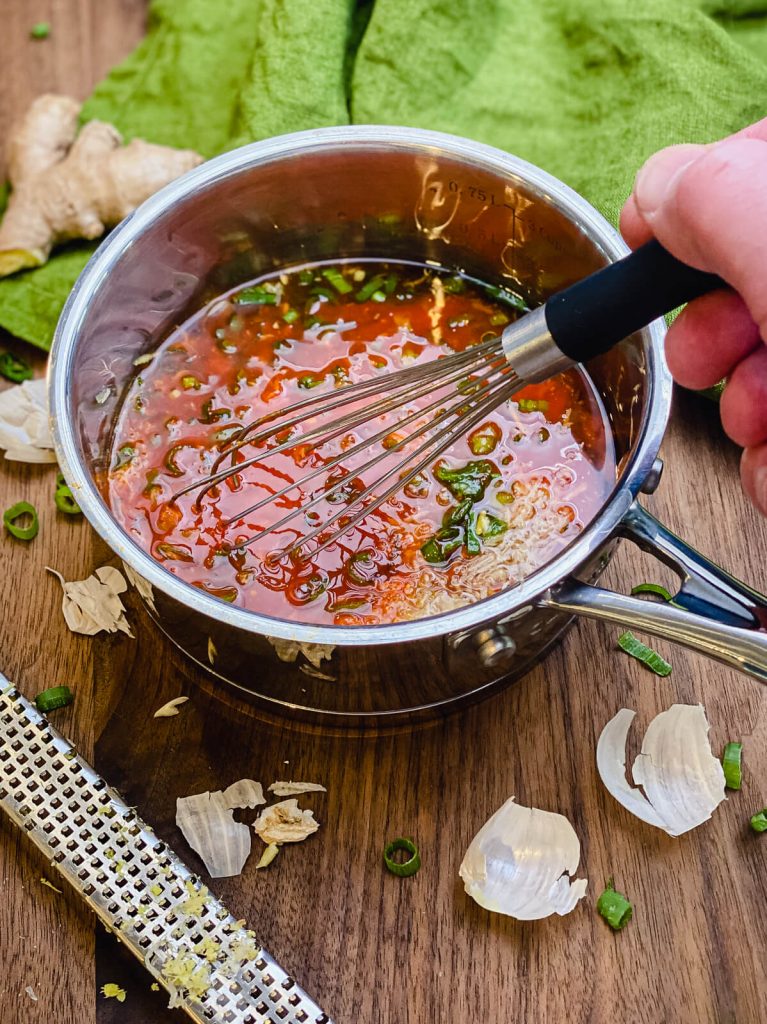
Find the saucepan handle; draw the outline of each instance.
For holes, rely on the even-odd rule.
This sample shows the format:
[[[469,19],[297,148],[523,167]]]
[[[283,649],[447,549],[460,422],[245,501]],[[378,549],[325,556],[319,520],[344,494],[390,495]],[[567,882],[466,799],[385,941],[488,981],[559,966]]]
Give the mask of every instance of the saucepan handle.
[[[753,590],[710,561],[665,527],[638,504],[634,502],[623,521],[619,532],[670,567],[679,575],[681,584],[671,603],[652,601],[626,596],[586,584],[569,577],[553,588],[540,602],[542,606],[612,623],[669,640],[715,659],[767,683],[767,597]]]

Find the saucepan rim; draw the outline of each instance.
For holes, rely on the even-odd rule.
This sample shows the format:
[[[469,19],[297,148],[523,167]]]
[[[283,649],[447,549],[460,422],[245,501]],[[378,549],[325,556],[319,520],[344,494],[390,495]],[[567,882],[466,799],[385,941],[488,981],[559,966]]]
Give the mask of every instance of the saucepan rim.
[[[627,254],[627,245],[606,219],[575,191],[535,165],[495,148],[453,135],[424,130],[390,126],[356,125],[309,130],[256,142],[207,161],[159,191],[119,225],[96,250],[77,281],[65,305],[55,333],[48,370],[50,422],[57,458],[88,521],[114,552],[150,584],[194,611],[247,632],[300,642],[345,646],[362,646],[409,641],[462,632],[509,615],[532,604],[556,584],[571,574],[612,537],[651,469],[663,437],[671,405],[671,379],[663,355],[664,321],[656,321],[642,332],[647,371],[647,392],[639,435],[617,485],[595,518],[567,548],[518,585],[465,607],[421,619],[393,624],[361,626],[322,626],[275,618],[222,602],[174,576],[133,541],[116,520],[91,477],[81,451],[74,417],[70,415],[69,380],[82,325],[95,295],[111,273],[118,273],[121,256],[163,215],[192,194],[261,164],[340,148],[395,149],[451,158],[503,176],[538,194],[574,222],[610,261]]]

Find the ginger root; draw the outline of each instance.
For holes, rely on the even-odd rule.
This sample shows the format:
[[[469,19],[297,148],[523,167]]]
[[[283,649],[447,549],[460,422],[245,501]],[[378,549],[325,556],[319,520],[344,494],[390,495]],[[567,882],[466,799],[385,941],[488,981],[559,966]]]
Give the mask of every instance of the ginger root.
[[[135,139],[125,146],[113,125],[93,120],[77,132],[80,103],[66,96],[48,94],[36,98],[8,142],[8,175],[12,191],[0,229],[0,277],[44,264],[55,244],[76,238],[95,239],[124,218],[154,192],[204,160],[192,150],[180,150]]]

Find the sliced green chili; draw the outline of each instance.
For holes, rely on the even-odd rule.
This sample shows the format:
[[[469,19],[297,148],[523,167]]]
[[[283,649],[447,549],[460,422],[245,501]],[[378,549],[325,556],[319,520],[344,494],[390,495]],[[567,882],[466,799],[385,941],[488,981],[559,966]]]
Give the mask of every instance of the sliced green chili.
[[[738,742],[728,742],[725,746],[722,761],[726,788],[733,790],[740,790],[742,781],[742,767],[741,763],[742,755],[742,743]]]
[[[383,852],[385,866],[392,873],[400,877],[411,877],[421,868],[421,861],[419,851],[411,839],[403,837],[399,837],[388,843]],[[404,851],[410,855],[408,859],[401,862],[393,859],[393,855],[399,851]]]
[[[298,319],[300,315],[298,310],[291,308],[286,311],[283,315],[283,319],[286,323],[290,324],[294,323]]]
[[[41,40],[45,39],[50,35],[51,27],[48,22],[39,22],[32,26],[30,30],[30,38],[37,40]]]
[[[326,286],[321,284],[318,284],[310,289],[310,295],[323,298],[330,302],[336,301],[336,295],[331,289]]]
[[[189,374],[182,376],[181,381],[182,387],[187,390],[198,390],[202,387],[200,380],[194,375]]]
[[[547,400],[539,399],[527,399],[523,398],[518,400],[517,404],[520,412],[531,412],[540,411],[544,412],[548,410],[549,404]]]
[[[297,383],[298,387],[304,389],[311,389],[323,383],[323,378],[312,375],[306,375],[298,378]]]
[[[673,667],[656,652],[637,639],[631,632],[627,631],[618,638],[618,646],[625,652],[645,665],[658,676],[665,677],[671,673]]]
[[[767,807],[751,817],[750,822],[751,827],[755,832],[760,833],[767,831]]]
[[[314,272],[308,269],[304,269],[299,272],[299,280],[300,284],[305,286],[311,283],[314,279]]]
[[[490,324],[493,326],[498,326],[507,324],[509,322],[509,318],[506,314],[501,312],[497,312],[492,315],[490,319]]]
[[[382,274],[377,274],[369,280],[356,292],[355,297],[356,301],[363,302],[373,297],[374,293],[380,290],[385,285],[386,275]]]
[[[253,286],[243,290],[234,297],[237,304],[276,304],[277,297],[275,292],[265,287]]]
[[[34,506],[28,502],[20,501],[3,512],[3,523],[6,530],[17,539],[30,542],[39,532],[39,521],[37,512]],[[17,520],[26,516],[30,517],[29,525],[23,526],[18,524]]]
[[[346,280],[341,271],[334,267],[323,268],[321,272],[325,278],[336,290],[340,294],[347,294],[353,290],[353,286]]]
[[[32,379],[33,373],[31,366],[25,359],[10,352],[5,351],[0,354],[0,375],[15,383],[20,383],[26,380]]]
[[[70,705],[73,701],[73,695],[69,687],[65,686],[58,686],[46,690],[38,694],[35,698],[35,704],[38,710],[44,713],[63,707]]]
[[[658,584],[646,582],[632,587],[630,593],[632,597],[641,594],[652,594],[656,596],[661,597],[664,601],[669,602],[673,600],[672,596],[666,588]]]
[[[386,299],[386,295],[384,291],[377,289],[370,297],[372,301],[379,303],[383,303]]]
[[[611,879],[597,901],[597,911],[607,922],[613,930],[621,930],[631,919],[633,915],[633,908],[631,902],[622,894],[615,890]]]

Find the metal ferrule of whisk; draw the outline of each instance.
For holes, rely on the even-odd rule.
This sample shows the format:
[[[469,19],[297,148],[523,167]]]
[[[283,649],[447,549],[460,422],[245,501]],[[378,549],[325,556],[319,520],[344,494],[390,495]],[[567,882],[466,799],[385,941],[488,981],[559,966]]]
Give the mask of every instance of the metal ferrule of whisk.
[[[501,335],[501,343],[504,354],[509,364],[520,379],[526,383],[536,383],[547,379],[560,373],[574,365],[574,361],[562,352],[550,332],[546,318],[546,306],[542,305],[519,320],[509,324]]]

